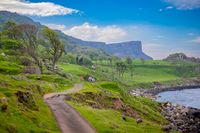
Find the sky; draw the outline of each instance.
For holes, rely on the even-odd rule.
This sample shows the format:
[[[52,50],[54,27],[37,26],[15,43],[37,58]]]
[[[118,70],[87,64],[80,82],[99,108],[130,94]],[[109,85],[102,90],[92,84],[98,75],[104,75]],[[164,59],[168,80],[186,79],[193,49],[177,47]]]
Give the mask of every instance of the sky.
[[[142,41],[144,52],[156,59],[161,59],[172,53],[179,52],[183,52],[190,56],[200,57],[200,0],[0,0],[0,10],[6,10],[12,12],[16,12],[20,14],[29,16],[36,21],[48,26],[53,29],[57,29],[62,31],[66,34],[88,41],[98,41],[110,43],[129,41]]]

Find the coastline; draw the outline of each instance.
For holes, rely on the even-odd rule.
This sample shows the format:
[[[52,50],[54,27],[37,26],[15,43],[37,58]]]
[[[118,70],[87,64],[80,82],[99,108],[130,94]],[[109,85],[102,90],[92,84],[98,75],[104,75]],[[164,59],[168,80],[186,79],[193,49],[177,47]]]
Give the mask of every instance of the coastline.
[[[144,91],[144,93],[151,94],[155,96],[160,93],[162,92],[171,91],[183,90],[188,89],[196,89],[200,88],[200,84],[195,84],[197,85],[187,85],[179,86],[181,85],[177,86],[169,86],[157,88],[155,88],[148,90]]]
[[[161,107],[161,113],[165,118],[165,119],[169,121],[170,122],[166,125],[162,125],[162,130],[168,132],[175,131],[179,131],[185,133],[200,133],[200,109],[189,107],[184,106],[182,105],[174,104],[170,102],[163,102],[165,103],[161,103],[160,109]],[[159,83],[154,83],[154,87],[150,89],[140,89],[132,90],[130,93],[135,96],[140,96],[149,98],[157,102],[156,99],[158,93],[169,91],[174,91],[188,89],[195,89],[200,88],[200,79],[198,78],[194,78],[196,79],[190,79],[185,81],[187,82],[182,82],[182,84],[176,85],[177,84],[171,85],[163,85]]]

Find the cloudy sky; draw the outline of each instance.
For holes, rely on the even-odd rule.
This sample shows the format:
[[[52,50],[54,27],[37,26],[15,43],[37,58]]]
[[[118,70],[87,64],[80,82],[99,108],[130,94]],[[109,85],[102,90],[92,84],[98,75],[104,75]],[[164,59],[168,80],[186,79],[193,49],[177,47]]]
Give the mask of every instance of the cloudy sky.
[[[153,58],[158,59],[166,57],[168,54],[176,52],[183,52],[191,56],[200,57],[200,0],[0,0],[0,10],[5,10],[18,13],[29,16],[35,20],[54,29],[58,29],[69,35],[88,41],[101,41],[109,43],[137,40],[141,40],[143,43],[143,48],[145,52],[153,57]]]

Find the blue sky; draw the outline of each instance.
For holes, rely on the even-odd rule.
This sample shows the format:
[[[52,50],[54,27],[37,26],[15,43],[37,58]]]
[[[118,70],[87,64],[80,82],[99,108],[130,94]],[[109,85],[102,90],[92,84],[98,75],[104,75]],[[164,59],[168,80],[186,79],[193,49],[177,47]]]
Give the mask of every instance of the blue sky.
[[[143,48],[145,52],[157,59],[166,57],[168,54],[176,52],[183,52],[191,56],[200,57],[200,0],[31,0],[27,1],[13,0],[0,0],[0,10],[7,10],[30,16],[35,20],[40,22],[54,29],[58,29],[69,35],[85,40],[92,41],[103,41],[109,43],[136,40],[141,40],[143,43]]]

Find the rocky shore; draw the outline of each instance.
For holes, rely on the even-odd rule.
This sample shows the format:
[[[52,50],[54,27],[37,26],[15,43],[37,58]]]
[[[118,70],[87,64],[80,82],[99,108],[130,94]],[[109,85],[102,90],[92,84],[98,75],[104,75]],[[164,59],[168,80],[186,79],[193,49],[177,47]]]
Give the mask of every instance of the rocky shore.
[[[174,104],[168,102],[166,103],[162,103],[161,106],[161,113],[169,122],[169,124],[162,127],[162,130],[167,132],[174,131],[179,131],[183,133],[200,133],[200,109],[193,108],[180,105]],[[178,90],[189,89],[200,88],[200,80],[198,79],[194,79],[196,80],[188,81],[184,82],[183,84],[175,85],[164,85],[156,83],[155,83],[153,88],[151,89],[135,89],[130,92],[132,95],[137,96],[147,97],[151,99],[155,100],[157,96],[156,95],[161,92],[168,91],[173,91]]]
[[[161,114],[170,122],[169,124],[162,127],[162,130],[168,132],[173,130],[182,132],[183,133],[200,133],[200,109],[199,109],[188,107],[183,106],[179,105],[174,105],[171,103],[163,103],[161,106],[162,111]]]
[[[151,95],[157,95],[159,93],[167,91],[174,91],[178,90],[191,89],[200,88],[200,84],[193,84],[189,85],[179,85],[177,86],[163,85],[155,87],[152,89],[147,90],[142,93],[147,93],[143,95],[153,94]]]

